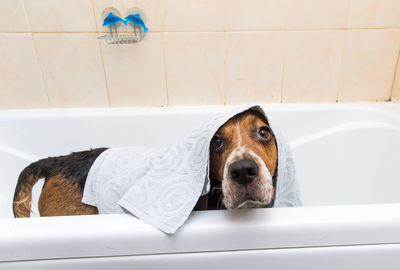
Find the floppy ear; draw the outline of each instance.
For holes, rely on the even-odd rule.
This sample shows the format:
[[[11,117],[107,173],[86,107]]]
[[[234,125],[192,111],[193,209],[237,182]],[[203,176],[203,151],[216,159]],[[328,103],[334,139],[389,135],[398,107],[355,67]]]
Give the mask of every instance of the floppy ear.
[[[265,113],[263,109],[259,106],[255,106],[250,108],[247,110],[254,112],[264,121],[269,125],[269,122]]]

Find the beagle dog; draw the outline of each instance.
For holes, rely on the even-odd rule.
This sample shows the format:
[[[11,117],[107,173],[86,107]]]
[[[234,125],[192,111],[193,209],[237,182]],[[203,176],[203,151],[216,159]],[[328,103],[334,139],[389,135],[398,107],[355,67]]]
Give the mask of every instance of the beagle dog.
[[[200,197],[194,210],[231,209],[265,207],[272,207],[274,202],[276,182],[276,174],[278,158],[278,151],[275,137],[265,117],[260,113],[248,110],[233,117],[218,129],[210,143],[210,163],[209,174],[211,182],[211,188],[209,194]],[[86,151],[79,152],[64,156],[46,158],[31,164],[22,171],[19,177],[15,191],[13,203],[14,217],[29,217],[31,212],[32,190],[33,186],[39,179],[44,178],[45,182],[40,195],[38,205],[40,216],[60,216],[98,214],[98,208],[81,203],[86,179],[92,165],[98,156],[108,148],[99,148]]]

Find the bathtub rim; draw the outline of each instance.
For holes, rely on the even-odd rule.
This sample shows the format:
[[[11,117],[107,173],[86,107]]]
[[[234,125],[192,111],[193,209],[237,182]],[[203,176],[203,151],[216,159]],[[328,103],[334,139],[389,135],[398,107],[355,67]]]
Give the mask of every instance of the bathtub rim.
[[[156,254],[170,254],[204,252],[275,249],[290,248],[345,246],[360,245],[400,244],[400,204],[377,204],[370,205],[319,206],[307,207],[258,209],[231,211],[197,211],[193,213],[186,224],[174,235],[167,235],[150,226],[130,215],[111,215],[6,219],[0,219],[0,229],[2,233],[0,237],[0,262],[31,260],[112,256],[134,256]]]

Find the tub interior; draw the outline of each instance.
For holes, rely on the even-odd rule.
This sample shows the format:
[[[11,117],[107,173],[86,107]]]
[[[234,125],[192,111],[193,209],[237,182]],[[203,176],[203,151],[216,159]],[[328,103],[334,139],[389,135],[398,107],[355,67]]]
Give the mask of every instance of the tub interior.
[[[400,153],[400,105],[389,104],[363,104],[281,105],[262,105],[268,116],[282,129],[292,146],[304,206],[399,203],[400,199],[399,193],[400,187],[399,175]],[[176,144],[203,121],[224,111],[226,107],[197,107],[189,108],[136,109],[108,109],[0,111],[0,218],[12,218],[12,199],[18,176],[23,168],[38,159],[50,156],[56,156],[97,147],[110,147],[135,145],[159,147]]]

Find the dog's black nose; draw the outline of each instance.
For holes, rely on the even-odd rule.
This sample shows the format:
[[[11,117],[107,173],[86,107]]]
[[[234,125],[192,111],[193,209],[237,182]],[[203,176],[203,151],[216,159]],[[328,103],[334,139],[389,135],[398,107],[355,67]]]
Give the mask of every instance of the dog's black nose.
[[[230,165],[228,169],[228,173],[230,178],[234,181],[236,181],[241,184],[244,185],[251,183],[258,174],[258,167],[256,163],[252,160],[248,159],[244,159],[235,162]]]

